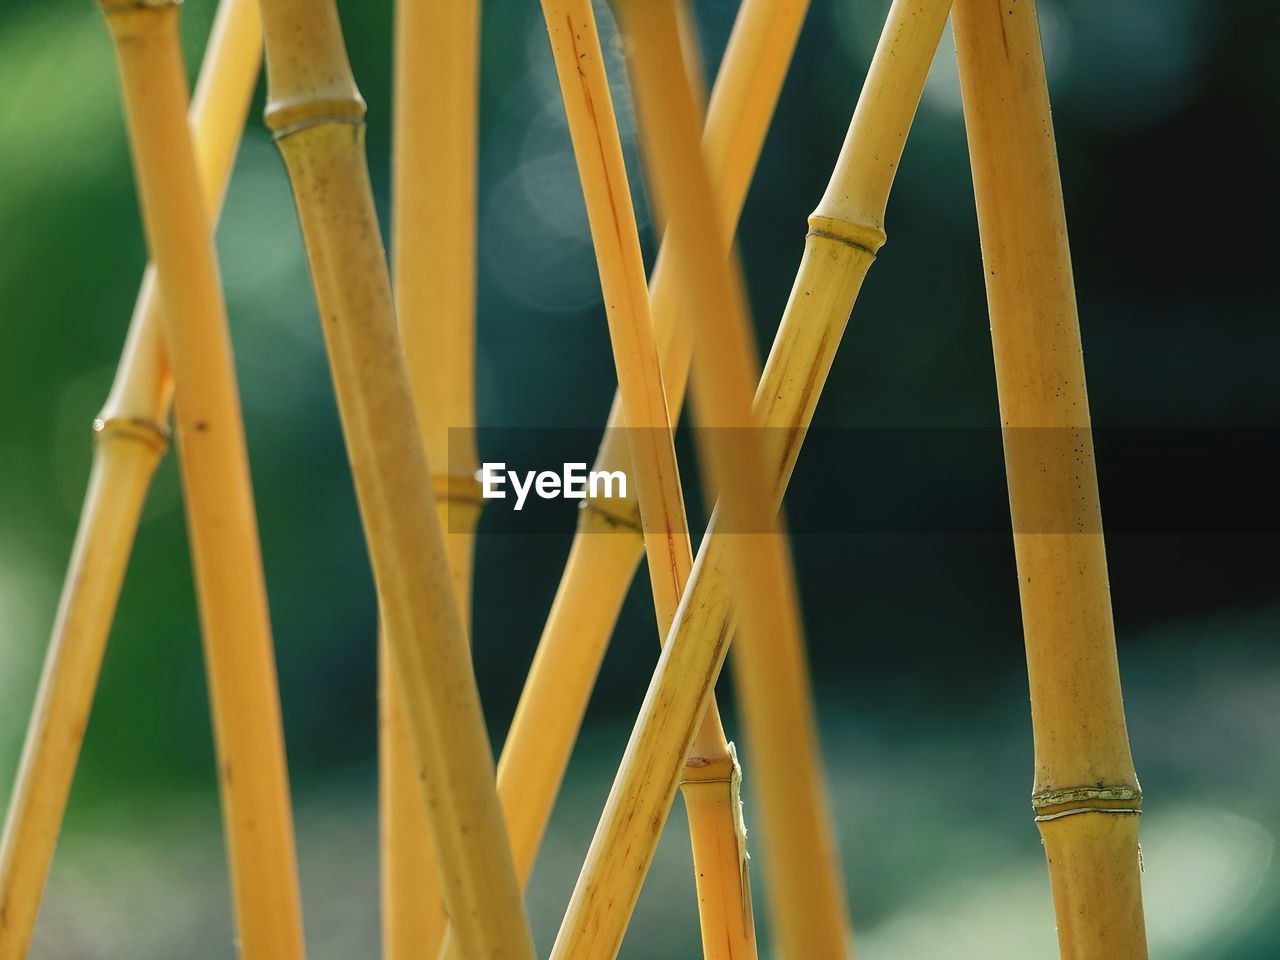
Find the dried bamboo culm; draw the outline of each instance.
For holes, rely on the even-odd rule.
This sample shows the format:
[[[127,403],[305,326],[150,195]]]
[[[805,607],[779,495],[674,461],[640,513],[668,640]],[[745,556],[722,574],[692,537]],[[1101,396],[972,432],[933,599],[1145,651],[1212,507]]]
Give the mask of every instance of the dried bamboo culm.
[[[188,107],[176,5],[145,6],[125,0],[104,0],[102,5],[116,51],[144,225],[163,303],[164,332],[176,391],[177,434],[218,757],[218,770],[238,933],[245,957],[298,958],[304,953],[289,795],[273,652],[243,428],[210,223],[187,123]]]
[[[162,340],[161,305],[154,267],[148,267],[143,279],[112,389],[93,426],[95,443],[92,470],[74,546],[0,846],[0,959],[25,957],[65,809],[115,609],[144,502],[155,468],[168,446],[172,383]],[[190,110],[193,144],[207,209],[216,212],[220,208],[261,62],[261,29],[256,0],[224,0],[218,10]]]
[[[640,508],[640,519],[660,637],[666,637],[692,566],[692,552],[639,242],[619,136],[590,0],[544,0],[543,6],[585,200],[605,304],[631,455],[631,474]],[[690,822],[704,949],[712,960],[755,957],[755,938],[739,792],[740,772],[713,703],[703,719],[683,778],[692,784],[685,797],[691,808]],[[601,903],[621,904],[608,889],[597,892]]]
[[[775,525],[770,485],[764,473],[761,437],[753,427],[751,399],[757,380],[755,352],[742,286],[722,251],[712,194],[699,148],[696,101],[679,65],[679,30],[675,0],[615,0],[626,42],[646,161],[688,302],[698,322],[694,361],[696,421],[723,519],[738,534],[730,540],[731,568],[736,572],[741,620],[735,675],[753,768],[757,773],[773,916],[780,952],[785,956],[841,957],[850,938],[845,891],[823,777],[795,585],[786,540]]]
[[[774,485],[774,503],[779,503],[861,282],[884,238],[882,225],[889,189],[950,5],[949,0],[897,0],[891,9],[828,190],[810,222],[804,257],[756,394],[755,420],[766,428],[765,465]],[[689,585],[628,744],[626,755],[606,805],[606,817],[629,830],[619,848],[648,862],[643,850],[652,832],[649,823],[665,818],[676,789],[680,765],[692,745],[690,735],[707,705],[732,633],[733,592],[725,535],[716,532],[715,516],[700,548]],[[651,771],[675,771],[664,783],[652,778]]]
[[[638,506],[633,495],[627,500],[587,500],[583,510],[557,594],[499,761],[498,781],[520,878],[527,882],[606,646],[643,550]],[[743,0],[712,91],[703,142],[709,170],[718,187],[723,236],[733,234],[807,6],[782,0]],[[676,417],[683,403],[691,356],[691,326],[682,319],[668,252],[660,252],[650,282],[652,312],[669,412]],[[595,470],[632,472],[620,396],[615,397]]]
[[[461,955],[475,960],[532,958],[534,949],[495,790],[493,760],[483,721],[462,618],[459,613],[393,307],[389,277],[374,209],[364,149],[364,108],[349,67],[334,2],[267,0],[263,5],[269,84],[268,120],[288,170],[306,246],[390,654],[426,810],[451,924]]]
[[[476,154],[480,8],[478,0],[439,3],[399,0],[396,5],[392,249],[392,268],[397,315],[420,430],[428,458],[453,589],[465,632],[469,632],[474,531],[482,504],[474,477],[478,464],[474,431]],[[435,959],[448,922],[423,800],[384,634],[379,632],[381,883],[384,956],[392,960]]]
[[[1138,833],[1141,794],[1133,766],[1123,709],[1078,319],[1061,189],[1035,5],[1031,0],[956,0],[954,27],[987,287],[1029,676],[1036,755],[1033,805],[1049,865],[1061,955],[1065,960],[1144,960],[1148,955],[1142,909]]]

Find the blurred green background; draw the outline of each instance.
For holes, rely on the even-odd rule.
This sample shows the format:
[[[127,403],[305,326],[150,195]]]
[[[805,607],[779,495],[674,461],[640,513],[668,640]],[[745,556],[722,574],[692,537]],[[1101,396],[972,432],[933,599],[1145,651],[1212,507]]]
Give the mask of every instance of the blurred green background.
[[[1231,429],[1276,426],[1280,301],[1274,275],[1280,14],[1263,0],[1040,0],[1095,421],[1101,425]],[[794,541],[832,791],[861,956],[874,960],[1056,956],[1047,881],[1029,805],[1031,742],[1011,542],[997,534],[799,534]],[[110,48],[97,10],[84,0],[3,0],[0,22],[0,400],[7,414],[0,438],[0,800],[7,797],[87,477],[90,423],[106,394],[145,259]],[[250,445],[279,663],[311,956],[336,960],[376,955],[375,606],[296,221],[283,168],[260,122],[260,91],[218,235]],[[1148,798],[1143,828],[1149,927],[1154,958],[1272,960],[1280,955],[1280,875],[1272,853],[1280,822],[1280,626],[1274,529],[1226,532],[1193,521],[1223,490],[1191,489],[1166,530],[1110,537],[1112,584],[1135,759]],[[233,951],[204,682],[174,457],[162,465],[139,533],[32,956],[39,958],[227,958]],[[501,428],[602,426],[613,389],[610,355],[585,216],[537,4],[490,0],[485,4],[480,168],[478,405],[481,424]],[[887,211],[888,242],[866,284],[816,416],[822,427],[982,427],[998,423],[977,236],[952,47],[944,37]],[[815,0],[743,218],[739,244],[764,350],[789,291],[806,227],[840,145],[888,4],[885,0]],[[551,942],[655,658],[653,616],[642,576],[624,612],[528,900],[541,951]],[[568,546],[569,524],[558,534],[480,536],[474,621],[477,672],[495,743],[505,732]],[[678,802],[621,956],[646,960],[697,956],[696,912],[683,816]],[[369,103],[369,158],[382,214],[388,205],[391,3],[340,4],[356,76]],[[600,10],[648,253],[653,251],[620,55],[607,10]],[[840,464],[800,459],[792,499],[818,498],[831,470],[845,470],[835,495],[860,503],[855,450]],[[708,66],[716,65],[737,7],[734,0],[694,0]],[[182,19],[193,74],[213,11],[213,0],[188,0]],[[988,486],[959,492],[958,508],[1004,496],[995,452]],[[761,857],[753,859],[760,926],[767,928]]]

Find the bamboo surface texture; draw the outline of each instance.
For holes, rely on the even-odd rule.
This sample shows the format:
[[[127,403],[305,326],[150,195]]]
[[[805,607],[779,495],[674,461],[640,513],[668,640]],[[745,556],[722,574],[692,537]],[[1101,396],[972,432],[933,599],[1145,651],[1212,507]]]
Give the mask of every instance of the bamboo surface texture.
[[[422,786],[450,920],[461,955],[471,960],[517,960],[534,956],[530,932],[495,791],[493,760],[483,721],[463,623],[456,604],[443,539],[392,304],[390,282],[373,203],[363,142],[364,108],[349,68],[334,3],[268,0],[263,6],[269,81],[268,125],[274,132],[290,177],[306,246],[389,649],[391,667],[398,677],[407,729]]]
[[[474,531],[481,503],[474,478],[478,465],[474,432],[475,316],[475,235],[480,6],[478,0],[438,3],[399,0],[396,5],[395,100],[393,158],[392,269],[398,321],[419,425],[432,476],[453,590],[465,631],[469,632]],[[408,734],[382,630],[379,653],[381,876],[384,957],[394,960],[435,959],[448,921]]]
[[[178,442],[218,757],[218,770],[238,932],[243,957],[296,958],[304,952],[286,768],[269,620],[243,430],[222,295],[204,195],[187,125],[187,97],[175,6],[145,7],[111,0],[103,5],[117,54],[143,220],[163,302],[164,330],[176,389]]]
[[[528,880],[602,657],[644,547],[634,495],[627,502],[589,501],[582,513],[559,587],[499,761],[498,781],[520,880]],[[719,189],[719,211],[725,238],[733,234],[807,5],[786,0],[744,0],[711,95],[703,141],[708,167]],[[676,416],[683,402],[691,355],[691,326],[680,313],[674,270],[667,269],[668,254],[661,251],[650,282],[651,309],[670,414]],[[595,470],[632,472],[620,396],[616,395]]]
[[[637,230],[619,136],[593,13],[588,0],[544,0],[543,7],[581,180],[598,267],[628,432],[632,468],[660,638],[669,630],[692,565],[692,552]],[[687,796],[695,811],[690,820],[704,945],[711,960],[755,957],[755,938],[738,790],[739,772],[714,704],[701,721],[684,779],[696,782]],[[633,882],[622,872],[608,876],[597,896],[621,931],[631,911],[614,892]],[[696,151],[700,129],[695,120],[693,143]]]
[[[1066,960],[1143,960],[1147,954],[1141,894],[1138,830],[1141,794],[1133,766],[1122,702],[1080,336],[1062,196],[1035,5],[1031,0],[957,0],[954,25],[986,280],[1030,685],[1035,752],[1034,806],[1049,865],[1061,955]]]
[[[145,272],[112,390],[94,424],[94,459],[81,517],[0,847],[0,959],[25,957],[63,818],[113,616],[150,480],[168,445],[172,383],[163,344],[161,304],[153,266]],[[261,29],[256,0],[224,0],[218,10],[190,110],[193,144],[206,207],[217,212],[228,181],[261,60]]]
[[[804,258],[756,394],[755,417],[770,438],[764,449],[766,471],[773,479],[774,504],[779,502],[861,282],[883,239],[882,222],[889,189],[950,6],[945,0],[900,0],[892,7],[828,190],[811,220]],[[731,635],[732,597],[725,536],[715,532],[715,516],[695,562],[693,574],[628,746],[626,763],[611,792],[606,811],[615,821],[644,825],[665,817],[676,787],[674,776],[665,795],[637,791],[624,774],[648,766],[655,770],[676,770],[690,748],[690,732],[706,707]]]

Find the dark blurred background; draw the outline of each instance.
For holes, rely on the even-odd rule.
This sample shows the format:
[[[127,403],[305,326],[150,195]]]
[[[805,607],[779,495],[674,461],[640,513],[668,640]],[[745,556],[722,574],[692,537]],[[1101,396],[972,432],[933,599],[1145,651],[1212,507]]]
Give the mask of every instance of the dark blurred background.
[[[1280,12],[1262,0],[1039,0],[1095,424],[1171,437],[1174,448],[1213,435],[1215,454],[1191,462],[1100,454],[1101,487],[1159,494],[1167,522],[1132,524],[1108,513],[1111,580],[1134,752],[1147,799],[1143,841],[1153,957],[1249,960],[1280,957],[1280,880],[1272,853],[1280,822],[1280,625],[1271,478],[1251,465],[1280,425],[1275,229]],[[1009,532],[961,521],[1003,502],[993,370],[953,48],[948,34],[930,78],[887,212],[888,243],[867,280],[816,415],[825,440],[801,456],[789,500],[867,516],[912,517],[920,490],[949,491],[936,532],[873,521],[825,535],[801,524],[794,543],[823,736],[861,955],[874,960],[1056,956],[1047,880],[1028,801],[1033,757]],[[145,258],[110,46],[91,3],[5,0],[0,21],[0,407],[8,412],[0,439],[0,799],[7,797],[88,474],[91,422],[107,392]],[[312,957],[373,957],[377,943],[374,601],[293,205],[281,164],[261,123],[260,90],[218,231],[271,595]],[[174,459],[162,464],[138,535],[32,957],[229,957],[232,940],[204,680]],[[586,221],[544,30],[536,3],[487,0],[484,17],[479,226],[479,421],[493,430],[602,427],[615,382]],[[763,355],[785,303],[812,210],[831,170],[888,6],[887,0],[814,1],[741,224],[740,246]],[[528,900],[541,950],[548,950],[655,658],[653,615],[642,574],[620,622]],[[572,516],[560,531],[512,536],[486,520],[478,546],[474,624],[477,671],[494,742],[505,732],[568,548]],[[679,802],[621,956],[650,960],[697,955],[696,909]],[[340,4],[355,73],[369,105],[369,158],[384,223],[389,183],[391,3]],[[862,484],[855,438],[874,428],[975,437],[962,484],[945,456],[897,464],[915,484]],[[648,256],[654,252],[618,45],[607,10],[599,8]],[[737,8],[734,0],[694,0],[707,65],[715,68]],[[187,0],[182,18],[193,76],[213,11],[213,0]],[[760,927],[767,928],[761,857],[753,860]]]

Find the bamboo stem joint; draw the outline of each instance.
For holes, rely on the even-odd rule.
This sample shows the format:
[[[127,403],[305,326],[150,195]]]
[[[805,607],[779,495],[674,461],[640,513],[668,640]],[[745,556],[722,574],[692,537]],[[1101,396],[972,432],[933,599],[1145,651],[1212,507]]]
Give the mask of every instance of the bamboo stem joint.
[[[143,443],[162,455],[168,450],[171,440],[171,432],[166,425],[147,418],[128,416],[96,417],[92,423],[92,430],[95,443],[104,443],[109,440],[118,439],[127,439]]]

